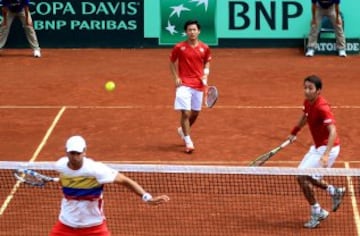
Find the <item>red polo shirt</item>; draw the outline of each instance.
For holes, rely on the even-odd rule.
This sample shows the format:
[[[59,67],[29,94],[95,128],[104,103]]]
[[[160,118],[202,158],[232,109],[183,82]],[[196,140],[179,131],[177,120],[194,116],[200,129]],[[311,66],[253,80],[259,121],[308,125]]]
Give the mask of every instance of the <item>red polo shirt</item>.
[[[193,47],[186,41],[178,43],[174,47],[170,55],[170,61],[174,62],[178,61],[178,72],[181,79],[183,85],[197,89],[202,89],[203,85],[201,79],[203,76],[204,65],[211,60],[211,56],[209,47],[205,43],[199,42],[197,46]]]
[[[333,114],[331,111],[330,106],[326,100],[322,96],[318,96],[315,102],[312,104],[307,100],[304,101],[304,106],[303,111],[307,118],[307,122],[308,124],[316,147],[322,146],[328,144],[328,140],[329,132],[327,126],[331,124],[335,124],[336,122]],[[335,140],[334,146],[340,145],[340,141],[338,135]]]

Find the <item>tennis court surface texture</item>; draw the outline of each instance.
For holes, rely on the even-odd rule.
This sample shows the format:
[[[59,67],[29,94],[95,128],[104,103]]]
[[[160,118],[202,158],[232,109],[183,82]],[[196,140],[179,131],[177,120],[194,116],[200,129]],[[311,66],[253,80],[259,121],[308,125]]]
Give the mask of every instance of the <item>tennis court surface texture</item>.
[[[358,209],[359,196],[358,155],[360,108],[359,56],[340,57],[327,55],[307,58],[297,49],[212,49],[213,56],[209,84],[218,86],[220,97],[213,109],[204,108],[191,132],[196,149],[192,155],[184,154],[184,146],[177,133],[179,114],[173,110],[175,88],[169,69],[169,49],[44,49],[42,58],[35,60],[27,49],[9,49],[1,52],[0,59],[2,66],[0,96],[0,161],[39,162],[38,166],[55,161],[64,154],[64,143],[70,135],[80,134],[87,140],[89,157],[112,164],[121,171],[133,178],[154,194],[167,194],[172,199],[166,204],[153,207],[145,204],[136,196],[122,186],[106,186],[105,191],[105,214],[113,235],[179,235],[183,236],[220,235],[360,235],[360,219]],[[288,135],[300,115],[303,98],[303,78],[316,73],[323,81],[323,94],[332,106],[337,122],[337,128],[341,141],[341,153],[335,166],[342,171],[340,177],[330,169],[327,178],[330,182],[346,187],[348,191],[339,210],[333,213],[315,229],[304,229],[303,224],[309,219],[309,208],[296,182],[294,169],[282,169],[296,167],[312,143],[308,128],[301,131],[296,142],[283,150],[266,163],[266,168],[245,168],[251,160],[280,144]],[[0,235],[31,235],[38,236],[47,235],[58,216],[61,196],[59,185],[50,184],[43,188],[36,188],[23,185],[17,186],[10,169],[1,168],[0,173]],[[320,203],[329,210],[332,202],[325,193],[317,191]],[[118,87],[112,92],[107,92],[104,88],[105,81],[113,80]],[[53,170],[39,170],[46,174],[54,175]]]

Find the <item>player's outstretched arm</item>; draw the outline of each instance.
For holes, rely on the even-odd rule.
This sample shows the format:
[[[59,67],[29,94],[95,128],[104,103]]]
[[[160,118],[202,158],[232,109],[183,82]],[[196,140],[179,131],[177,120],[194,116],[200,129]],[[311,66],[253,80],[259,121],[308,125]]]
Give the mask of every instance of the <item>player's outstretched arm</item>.
[[[117,183],[125,185],[127,187],[128,187],[137,194],[141,196],[143,200],[144,201],[150,204],[158,204],[166,202],[170,200],[170,198],[166,195],[162,195],[153,197],[150,193],[147,192],[135,181],[122,174],[118,173],[118,174],[116,177],[114,182]]]
[[[293,142],[297,139],[296,138],[297,133],[301,130],[304,125],[305,127],[305,125],[307,121],[307,116],[306,118],[305,114],[302,114],[297,123],[293,128],[290,133],[290,136],[289,134],[288,139],[292,142]]]

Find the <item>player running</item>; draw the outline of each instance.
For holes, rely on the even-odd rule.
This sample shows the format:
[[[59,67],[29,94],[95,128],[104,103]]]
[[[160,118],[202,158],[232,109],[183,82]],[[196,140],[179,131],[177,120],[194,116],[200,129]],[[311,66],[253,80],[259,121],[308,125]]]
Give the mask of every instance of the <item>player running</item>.
[[[333,166],[334,163],[340,152],[340,141],[336,129],[334,116],[327,101],[320,95],[322,88],[322,82],[320,78],[315,75],[311,75],[304,79],[304,90],[305,98],[303,112],[296,126],[292,129],[291,134],[288,138],[290,141],[294,141],[297,134],[306,123],[308,124],[314,143],[304,157],[299,166],[299,168],[327,168]],[[336,211],[340,205],[345,192],[345,187],[338,188],[325,182],[322,178],[323,177],[318,175],[316,176],[298,176],[298,182],[307,200],[311,207],[311,217],[309,221],[303,225],[307,228],[316,228],[320,223],[320,221],[328,218],[329,212],[322,208],[316,199],[314,194],[313,187],[317,187],[327,191],[331,197],[332,201],[332,211]]]

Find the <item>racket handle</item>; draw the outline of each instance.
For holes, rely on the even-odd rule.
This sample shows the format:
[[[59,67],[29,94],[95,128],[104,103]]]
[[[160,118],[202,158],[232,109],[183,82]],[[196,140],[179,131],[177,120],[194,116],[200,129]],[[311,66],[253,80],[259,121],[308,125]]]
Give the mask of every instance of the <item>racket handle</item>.
[[[280,147],[283,148],[285,147],[296,140],[296,136],[293,140],[288,139],[281,144]]]

